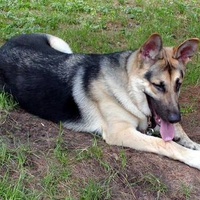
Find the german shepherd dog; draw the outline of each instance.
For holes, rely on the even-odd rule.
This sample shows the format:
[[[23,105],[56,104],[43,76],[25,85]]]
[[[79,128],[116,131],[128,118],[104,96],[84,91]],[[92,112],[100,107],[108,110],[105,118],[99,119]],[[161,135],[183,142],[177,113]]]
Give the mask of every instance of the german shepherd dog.
[[[190,166],[200,169],[200,145],[190,140],[179,123],[181,118],[178,100],[180,89],[186,69],[187,63],[197,50],[199,39],[195,38],[189,39],[177,46],[173,47],[163,47],[161,36],[155,32],[136,51],[128,51],[105,54],[83,54],[73,53],[67,43],[57,37],[46,34],[25,34],[14,37],[1,47],[0,52],[0,85],[1,89],[8,93],[12,94],[22,108],[31,113],[40,117],[57,123],[62,122],[65,127],[75,131],[95,133],[102,136],[108,144],[129,147],[138,150],[160,154],[185,163]],[[160,137],[151,136],[144,134],[148,127],[154,128],[156,124],[160,129]]]

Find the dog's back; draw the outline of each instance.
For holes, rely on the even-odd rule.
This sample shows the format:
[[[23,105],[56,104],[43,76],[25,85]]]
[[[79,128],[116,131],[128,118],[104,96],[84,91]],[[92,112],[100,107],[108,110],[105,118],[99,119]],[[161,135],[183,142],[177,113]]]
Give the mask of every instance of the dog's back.
[[[0,48],[0,80],[2,88],[7,92],[11,93],[17,101],[21,107],[31,113],[55,122],[63,122],[68,128],[80,131],[96,132],[100,132],[102,122],[99,111],[96,105],[96,101],[91,94],[91,85],[94,80],[101,82],[103,87],[108,87],[104,79],[115,85],[120,82],[120,78],[115,74],[126,74],[125,69],[127,59],[132,52],[131,51],[107,54],[72,54],[67,47],[66,43],[56,37],[44,34],[24,34],[11,39],[4,45]],[[111,84],[110,89],[114,90]],[[66,51],[62,49],[66,47]],[[59,44],[61,44],[61,49]]]
[[[67,118],[67,114],[73,118],[78,116],[78,109],[71,98],[71,79],[67,78],[67,74],[63,74],[64,62],[70,55],[56,50],[50,46],[48,35],[42,34],[25,34],[23,35],[17,36],[11,39],[1,47],[0,52],[1,57],[0,62],[0,82],[1,88],[13,95],[19,103],[21,107],[32,113],[56,122],[61,121]],[[68,112],[65,111],[66,107]]]
[[[83,129],[84,124],[86,124],[85,115],[91,115],[86,113],[90,113],[87,107],[91,107],[88,93],[91,80],[98,77],[100,68],[100,63],[102,59],[102,55],[94,54],[90,55],[80,54],[73,54],[67,48],[65,53],[63,49],[65,43],[60,50],[58,48],[62,41],[53,36],[42,34],[23,34],[10,39],[9,41],[0,48],[0,81],[1,87],[4,91],[12,94],[22,108],[33,114],[57,123],[61,121],[67,123],[69,128],[76,129]],[[119,58],[117,56],[113,58],[113,62]],[[79,108],[83,106],[87,109]]]

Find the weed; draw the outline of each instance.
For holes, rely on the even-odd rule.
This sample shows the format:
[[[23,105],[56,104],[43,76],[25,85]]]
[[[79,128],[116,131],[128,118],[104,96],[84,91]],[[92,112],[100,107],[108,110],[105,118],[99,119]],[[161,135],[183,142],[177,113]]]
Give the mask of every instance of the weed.
[[[166,192],[167,190],[167,186],[163,183],[162,183],[160,179],[153,174],[149,173],[145,175],[144,174],[143,181],[149,185],[148,189],[146,190],[155,191],[157,194],[157,199],[159,199],[160,195],[161,194]]]
[[[192,188],[190,188],[192,187],[188,185],[188,186],[184,184],[182,184],[181,187],[181,191],[186,199],[186,200],[189,199],[190,199],[191,195]]]
[[[195,107],[193,105],[189,104],[185,104],[181,106],[181,113],[186,114],[191,113],[195,111],[193,107]]]
[[[56,139],[56,146],[54,150],[55,157],[63,164],[67,164],[68,162],[67,147],[65,144],[65,142],[62,137],[63,134],[62,125],[60,122],[59,130],[59,134],[57,138]]]
[[[105,184],[105,183],[95,181],[97,180],[90,179],[83,189],[80,190],[80,198],[78,199],[83,200],[95,200],[104,199],[108,199],[108,196],[106,196],[106,190],[108,189],[106,185]]]
[[[137,184],[142,185],[140,184],[145,185],[145,187],[147,191],[156,192],[156,199],[159,199],[160,195],[167,192],[168,188],[167,187],[164,183],[162,183],[160,179],[153,174],[151,173],[146,173],[148,174],[143,174],[139,180],[138,180],[131,184],[134,185],[139,185]]]
[[[66,196],[65,200],[75,200],[72,196],[69,190],[67,197]]]
[[[92,140],[92,145],[87,148],[82,149],[78,149],[77,151],[76,158],[77,161],[84,160],[86,160],[90,158],[96,158],[98,161],[102,156],[102,150],[101,148],[97,146],[97,140],[94,136],[93,142]]]
[[[0,141],[0,164],[3,165],[11,160],[12,155],[9,153],[9,150],[6,144],[2,141]]]
[[[4,110],[5,111],[10,111],[14,109],[15,107],[16,109],[17,103],[12,96],[12,95],[9,94],[3,91],[1,91],[0,94],[0,109]]]
[[[126,166],[127,162],[127,160],[124,149],[122,148],[119,153],[119,155],[121,162],[122,168],[123,170]]]
[[[0,166],[0,170],[4,172],[3,175],[0,175],[0,198],[3,199],[15,200],[16,199],[29,199],[34,200],[38,199],[38,193],[35,191],[28,188],[27,188],[25,183],[29,180],[30,180],[30,176],[27,172],[26,167],[25,169],[24,165],[26,158],[27,153],[31,153],[22,145],[21,144],[19,148],[15,148],[11,150],[10,149],[5,143],[5,141],[1,141],[0,150],[1,151],[0,158],[1,164]]]
[[[4,91],[3,89],[1,92],[0,90],[0,123],[2,124],[6,121],[7,117],[7,115],[9,114],[9,110],[10,111],[17,107],[18,103],[14,100],[13,96],[5,92]]]
[[[103,154],[102,152],[102,148],[97,145],[97,139],[95,136],[92,142],[92,145],[87,148],[83,149],[78,149],[77,152],[76,160],[78,161],[85,160],[90,159],[88,158],[96,159],[103,168],[108,172],[110,169],[110,167],[108,163],[102,159]]]
[[[70,176],[69,168],[67,166],[59,165],[59,164],[54,162],[50,162],[46,171],[46,173],[42,179],[41,178],[41,182],[44,192],[45,190],[45,195],[50,198],[53,198],[60,195],[59,190],[59,185],[67,181]]]

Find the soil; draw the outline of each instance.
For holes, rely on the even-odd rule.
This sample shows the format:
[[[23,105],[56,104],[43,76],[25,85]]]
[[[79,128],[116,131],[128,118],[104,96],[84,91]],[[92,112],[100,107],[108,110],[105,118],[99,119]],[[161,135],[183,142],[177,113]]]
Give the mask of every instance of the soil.
[[[103,153],[102,157],[116,173],[114,177],[110,182],[111,194],[112,194],[110,199],[116,200],[127,199],[147,200],[145,199],[175,199],[179,200],[184,199],[200,199],[200,171],[177,161],[172,160],[162,156],[144,152],[136,151],[132,149],[126,148],[123,149],[126,157],[126,166],[122,168],[119,158],[121,147],[107,145],[102,139],[98,139],[98,146],[103,148]],[[9,113],[9,114],[1,126],[0,133],[1,137],[7,138],[10,148],[15,147],[18,141],[20,144],[29,145],[36,152],[42,152],[45,154],[55,147],[59,131],[59,126],[51,122],[41,119],[26,112],[20,109],[17,109]],[[200,86],[191,86],[188,88],[183,90],[180,97],[181,106],[185,109],[182,118],[182,125],[189,136],[193,140],[200,143]],[[72,173],[71,178],[77,178],[86,180],[92,177],[94,177],[100,180],[107,176],[106,172],[96,159],[89,159],[89,160],[75,163],[77,164],[72,167]],[[62,137],[65,142],[65,146],[70,153],[78,149],[88,148],[92,144],[93,136],[86,133],[80,133],[74,132],[64,129],[64,133]],[[38,156],[27,160],[27,165],[30,166],[31,173],[36,177],[38,176],[38,184],[33,185],[34,189],[39,189],[39,179],[43,171],[45,170],[47,163]],[[163,183],[166,187],[166,191],[162,192],[160,189]],[[154,189],[151,188],[154,183],[150,181],[156,177],[155,182],[159,182],[154,185]],[[72,191],[72,194],[76,196],[76,193]]]

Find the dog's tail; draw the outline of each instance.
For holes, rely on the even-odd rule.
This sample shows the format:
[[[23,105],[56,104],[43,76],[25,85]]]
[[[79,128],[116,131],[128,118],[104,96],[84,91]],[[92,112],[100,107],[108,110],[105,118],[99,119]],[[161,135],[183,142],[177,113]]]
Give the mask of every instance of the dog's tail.
[[[61,52],[70,54],[73,53],[71,49],[67,43],[63,40],[55,36],[48,34],[46,34],[47,38],[48,41],[50,46],[55,49]]]

